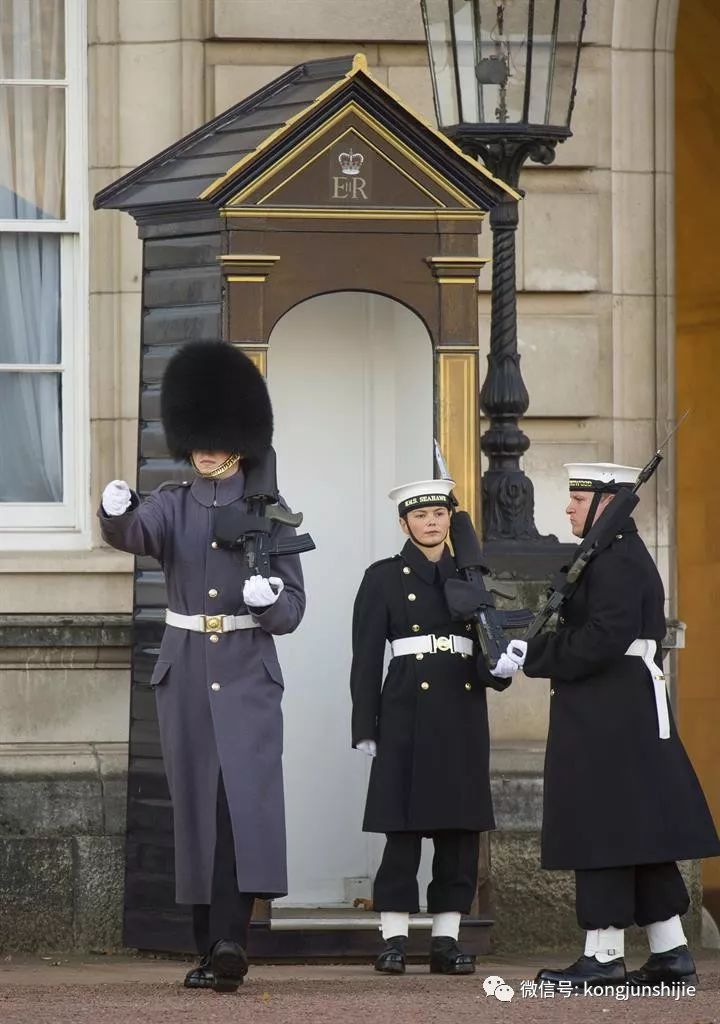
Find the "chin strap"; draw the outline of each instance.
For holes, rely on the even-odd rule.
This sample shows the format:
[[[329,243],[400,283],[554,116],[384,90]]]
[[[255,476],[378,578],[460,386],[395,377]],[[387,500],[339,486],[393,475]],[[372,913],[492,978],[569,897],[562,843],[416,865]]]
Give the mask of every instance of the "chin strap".
[[[231,455],[220,465],[214,469],[208,472],[202,472],[196,465],[191,455],[190,460],[193,468],[198,475],[205,478],[217,478],[226,472],[240,461],[241,455],[237,453]]]
[[[583,530],[581,539],[585,538],[592,527],[600,502],[605,493],[601,491],[595,491],[590,505]]]

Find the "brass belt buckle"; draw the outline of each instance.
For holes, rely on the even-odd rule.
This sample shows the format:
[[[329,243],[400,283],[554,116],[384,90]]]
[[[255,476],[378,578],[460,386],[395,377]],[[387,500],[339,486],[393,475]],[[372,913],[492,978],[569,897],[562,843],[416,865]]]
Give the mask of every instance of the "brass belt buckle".
[[[436,649],[443,652],[447,652],[452,650],[452,642],[450,638],[445,636],[435,637],[435,643]]]
[[[223,626],[223,616],[212,616],[204,615],[204,632],[222,632]]]

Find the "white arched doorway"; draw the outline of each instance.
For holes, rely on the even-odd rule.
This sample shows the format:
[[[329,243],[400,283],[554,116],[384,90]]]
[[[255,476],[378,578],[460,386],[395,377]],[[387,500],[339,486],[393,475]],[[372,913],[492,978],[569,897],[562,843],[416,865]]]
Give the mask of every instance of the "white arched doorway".
[[[275,441],[280,489],[291,505],[305,514],[304,528],[313,534],[318,550],[303,556],[308,603],[305,619],[295,635],[279,638],[278,649],[286,680],[284,765],[288,834],[289,890],[286,906],[327,907],[347,905],[355,895],[369,895],[369,883],[379,859],[380,841],[361,832],[369,766],[367,757],[351,749],[349,682],[352,604],[364,570],[373,561],[396,553],[404,541],[387,493],[396,483],[433,476],[433,355],[430,337],[422,321],[406,307],[382,295],[359,292],[342,292],[315,297],[290,310],[273,329],[268,348],[268,382],[275,412]]]

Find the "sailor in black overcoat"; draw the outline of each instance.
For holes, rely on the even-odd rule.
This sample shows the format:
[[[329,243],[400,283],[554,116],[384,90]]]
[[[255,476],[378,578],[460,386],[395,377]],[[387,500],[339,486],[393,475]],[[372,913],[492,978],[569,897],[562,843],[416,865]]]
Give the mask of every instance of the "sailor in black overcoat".
[[[626,977],[633,984],[697,980],[680,919],[690,904],[676,861],[720,855],[720,844],[702,789],[678,734],[668,701],[662,669],[661,644],[666,631],[662,579],[630,516],[608,545],[587,566],[574,593],[562,607],[557,632],[538,635],[525,644],[514,640],[504,658],[522,668],[527,676],[551,679],[550,721],[546,753],[542,847],[543,868],[575,870],[578,922],[587,932],[586,954],[565,971],[541,971],[538,979],[558,983],[623,984],[626,980],[624,961],[624,929],[634,923],[646,928],[652,955],[644,967]],[[568,466],[570,499],[567,511],[574,535],[584,537],[621,487],[633,486],[640,470],[611,464],[573,464]]]
[[[352,679],[352,745],[373,756],[363,830],[387,834],[385,852],[374,883],[373,904],[381,913],[382,934],[388,944],[376,963],[376,970],[400,973],[404,968],[404,941],[408,934],[409,914],[420,910],[417,877],[423,835],[434,838],[433,878],[427,893],[428,910],[433,916],[431,970],[446,973],[473,973],[475,958],[462,953],[457,945],[461,914],[469,912],[476,892],[479,834],[494,828],[489,776],[489,747],[486,684],[491,681],[467,623],[452,620],[444,596],[444,582],[457,574],[455,562],[445,543],[449,530],[451,480],[436,480],[407,485],[390,493],[400,513],[400,525],[409,539],[399,554],[369,566],[359,589],[354,607]],[[392,657],[383,683],[386,643],[390,643]]]

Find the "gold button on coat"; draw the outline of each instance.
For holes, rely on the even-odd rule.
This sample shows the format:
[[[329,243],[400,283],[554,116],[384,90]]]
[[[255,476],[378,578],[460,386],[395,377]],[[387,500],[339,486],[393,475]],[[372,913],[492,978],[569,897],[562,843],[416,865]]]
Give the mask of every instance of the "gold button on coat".
[[[472,689],[472,684],[468,682],[468,683],[465,684],[465,688],[468,692],[469,691]]]
[[[212,541],[211,546],[212,549],[216,549],[218,548],[218,544],[216,541]]]
[[[215,643],[219,642],[219,636],[216,634],[212,634],[209,638],[210,642]]]
[[[411,627],[412,631],[416,633],[419,632],[421,627],[417,624],[413,624]]]
[[[550,690],[550,695],[553,696],[555,695],[555,690],[553,689]]]
[[[218,596],[218,592],[216,588],[212,588],[208,591],[208,595],[210,598],[214,598]]]
[[[211,689],[216,692],[220,690],[221,687],[219,682],[213,682],[211,685]]]
[[[409,567],[405,566],[402,571],[405,575],[409,575],[411,571]]]
[[[409,595],[408,593],[408,600],[410,601],[414,601],[416,600],[416,596],[414,593],[410,593]]]
[[[430,685],[427,681],[423,681],[421,684],[421,689],[426,691],[430,689]]]
[[[466,631],[469,632],[470,632],[472,628],[471,624],[467,624],[465,627]]]
[[[416,655],[416,660],[421,660],[424,658],[424,654],[423,653],[419,653],[417,654]]]

